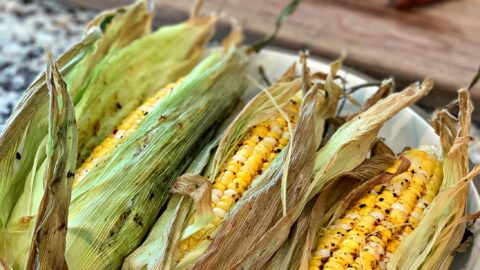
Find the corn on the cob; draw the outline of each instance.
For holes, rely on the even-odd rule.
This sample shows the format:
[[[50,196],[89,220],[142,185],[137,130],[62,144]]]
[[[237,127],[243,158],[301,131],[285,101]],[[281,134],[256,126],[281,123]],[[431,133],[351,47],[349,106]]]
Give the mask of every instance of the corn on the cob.
[[[290,136],[288,121],[290,121],[291,125],[295,125],[298,118],[299,107],[301,100],[300,96],[295,96],[290,99],[288,106],[289,119],[285,119],[279,114],[272,116],[272,118],[264,121],[249,129],[249,130],[235,149],[233,154],[227,160],[223,165],[218,176],[216,177],[212,187],[212,208],[215,215],[215,220],[206,227],[180,242],[179,251],[177,258],[177,263],[201,241],[206,239],[211,240],[210,236],[215,229],[224,219],[228,212],[234,205],[244,194],[255,180],[268,168],[271,163],[288,143]]]
[[[416,228],[420,221],[424,210],[432,201],[438,192],[443,178],[441,162],[431,155],[421,150],[409,150],[403,154],[411,163],[410,169],[396,176],[387,184],[378,185],[362,198],[356,201],[350,209],[328,229],[323,233],[310,259],[309,270],[320,269],[384,269],[389,258],[395,251],[401,241]],[[399,165],[398,161],[393,167],[389,168],[386,172],[395,172]]]
[[[98,165],[99,161],[110,153],[124,141],[131,134],[132,134],[144,117],[158,105],[160,100],[164,98],[175,89],[175,87],[181,82],[181,78],[178,82],[168,84],[168,85],[159,91],[152,97],[146,100],[141,106],[131,113],[114,129],[113,133],[106,138],[100,145],[96,146],[89,157],[85,161],[76,171],[73,186],[75,187],[92,168]]]
[[[175,25],[162,27],[155,32],[139,39],[127,47],[113,54],[108,58],[97,65],[93,71],[91,77],[84,83],[79,91],[81,97],[76,104],[76,110],[79,134],[79,156],[77,165],[81,164],[91,153],[93,149],[103,141],[113,130],[115,126],[147,98],[153,95],[167,84],[175,81],[189,73],[201,59],[205,46],[212,34],[215,21],[215,17],[194,18],[186,22]],[[91,107],[92,102],[101,102],[102,106]]]
[[[2,267],[9,269],[24,269],[31,240],[37,220],[38,208],[45,190],[47,160],[46,151],[48,136],[48,115],[51,111],[45,77],[41,74],[24,93],[3,131],[0,135],[0,180],[3,184],[0,189],[0,254]],[[81,85],[90,80],[92,73],[97,67],[99,63],[104,62],[113,55],[129,46],[136,40],[150,33],[152,14],[147,1],[138,1],[130,6],[124,7],[101,14],[87,25],[85,38],[78,43],[58,58],[57,64],[67,84],[67,89],[75,106],[76,118],[80,115],[77,110],[78,103],[89,89],[84,89],[80,92]],[[91,120],[101,119],[97,110],[109,102],[105,100],[100,106],[92,106],[83,113],[89,114]],[[117,88],[112,91],[122,91],[124,88]],[[85,145],[79,144],[80,149]],[[104,89],[95,93],[103,92]]]
[[[217,50],[209,56],[178,84],[169,96],[160,100],[156,106],[150,108],[149,104],[156,103],[156,99],[168,93],[172,89],[168,88],[161,91],[132,114],[120,128],[125,131],[124,136],[120,141],[110,141],[119,142],[112,153],[108,154],[109,145],[102,145],[101,149],[106,148],[105,156],[99,158],[98,165],[93,167],[86,173],[73,191],[69,215],[66,256],[69,267],[77,269],[110,269],[120,267],[124,257],[137,247],[148,231],[168,198],[168,190],[172,182],[189,162],[188,154],[192,154],[212,133],[210,129],[232,108],[245,88],[246,57],[243,52],[232,48],[226,52]],[[243,75],[238,81],[232,82],[232,76]]]

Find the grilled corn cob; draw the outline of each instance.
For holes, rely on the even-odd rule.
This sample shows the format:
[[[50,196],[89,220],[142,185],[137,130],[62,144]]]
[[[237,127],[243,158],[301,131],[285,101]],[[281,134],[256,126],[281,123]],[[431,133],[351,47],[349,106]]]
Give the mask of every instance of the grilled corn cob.
[[[79,133],[79,165],[90,155],[92,150],[104,140],[112,131],[116,125],[147,98],[152,96],[167,84],[175,81],[189,73],[201,59],[206,44],[213,33],[215,17],[208,17],[204,18],[194,18],[180,24],[162,27],[153,33],[137,40],[127,47],[115,53],[97,65],[93,71],[90,79],[86,81],[78,91],[81,97],[76,104],[76,110]],[[92,110],[92,102],[101,102],[102,106],[97,106]]]
[[[216,20],[214,16],[202,17],[195,15],[185,22],[160,28],[151,34],[152,11],[149,2],[140,0],[133,5],[104,13],[92,21],[87,27],[88,36],[59,59],[58,63],[64,76],[68,90],[75,107],[75,113],[78,130],[78,154],[76,162],[77,169],[91,154],[90,159],[76,172],[75,185],[97,166],[104,167],[103,161],[113,155],[127,136],[120,131],[111,136],[92,154],[93,149],[117,128],[129,134],[134,132],[143,115],[130,115],[128,120],[121,125],[121,121],[148,97],[153,96],[156,91],[186,75],[198,64],[204,54],[204,50],[212,34]],[[0,190],[0,256],[8,267],[23,269],[35,223],[41,197],[45,190],[45,172],[47,163],[45,154],[47,127],[48,97],[43,81],[37,80],[26,92],[4,133],[0,135],[1,146],[0,153],[0,182],[6,183]]]
[[[246,58],[242,51],[231,48],[228,52],[216,51],[195,68],[184,80],[175,85],[162,90],[129,116],[117,130],[125,130],[120,141],[107,139],[106,145],[101,145],[97,154],[106,149],[104,155],[97,160],[93,158],[80,169],[79,181],[73,192],[69,215],[66,256],[69,267],[77,269],[109,269],[119,267],[124,257],[136,248],[150,228],[163,205],[168,198],[168,189],[173,181],[189,161],[187,154],[193,153],[203,142],[209,138],[210,130],[233,106],[245,88],[244,76],[232,83],[232,78],[246,72]],[[86,168],[98,162],[91,170],[85,173]],[[168,97],[156,101],[167,93]],[[116,148],[109,154],[108,149]],[[171,87],[175,88],[170,95]],[[119,143],[115,146],[109,145]]]
[[[289,140],[290,136],[288,121],[294,126],[298,118],[299,106],[301,99],[298,95],[289,100],[288,109],[290,119],[285,119],[279,114],[272,116],[272,118],[262,122],[251,128],[249,130],[235,149],[233,153],[222,166],[219,175],[216,177],[212,187],[212,208],[215,215],[214,221],[204,228],[180,242],[179,251],[176,263],[180,262],[184,255],[190,251],[202,241],[207,239],[211,241],[211,236],[217,226],[221,224],[228,212],[233,206],[244,194],[252,184],[269,166],[287,144]]]
[[[376,186],[362,198],[356,201],[335,224],[323,232],[310,259],[309,270],[320,269],[385,269],[387,261],[395,251],[401,241],[414,230],[421,220],[424,209],[428,207],[438,192],[443,178],[442,163],[432,155],[420,150],[409,150],[402,155],[411,162],[410,169],[394,177],[389,183]],[[386,172],[395,172],[401,162],[397,162],[393,167],[389,168]]]
[[[167,86],[159,91],[152,97],[146,100],[141,106],[131,113],[114,129],[113,133],[106,138],[101,144],[95,147],[92,153],[76,171],[73,186],[75,187],[92,168],[98,165],[101,159],[107,156],[126,139],[129,135],[133,133],[143,119],[152,111],[159,105],[160,101],[175,89],[175,87],[182,81],[180,80],[177,82],[168,84]]]
[[[9,269],[24,269],[28,251],[34,230],[35,223],[40,222],[37,217],[40,202],[44,193],[47,180],[45,175],[48,159],[46,153],[50,147],[47,142],[48,136],[49,119],[48,115],[52,113],[52,109],[49,105],[49,93],[44,75],[40,75],[25,92],[0,135],[0,180],[3,184],[0,190],[0,253],[2,267]],[[132,5],[103,13],[88,24],[85,30],[86,35],[82,40],[58,58],[57,64],[66,83],[68,92],[74,104],[78,103],[89,89],[80,90],[82,84],[90,80],[92,73],[101,62],[105,62],[111,56],[131,45],[134,41],[150,33],[152,14],[147,1],[138,1]],[[90,110],[86,110],[83,114],[89,114],[91,120],[100,118],[97,109],[103,106],[90,106]],[[121,91],[124,89],[118,88],[112,91]],[[76,118],[80,115],[76,110]],[[106,100],[102,105],[109,104]],[[79,143],[79,149],[84,146]]]

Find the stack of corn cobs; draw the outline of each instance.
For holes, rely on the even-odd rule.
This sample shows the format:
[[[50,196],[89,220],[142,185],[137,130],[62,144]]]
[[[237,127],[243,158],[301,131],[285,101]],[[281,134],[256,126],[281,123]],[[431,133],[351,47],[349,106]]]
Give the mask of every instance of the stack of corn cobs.
[[[448,269],[464,234],[469,216],[465,216],[468,184],[480,169],[469,170],[467,151],[472,107],[467,90],[459,90],[457,119],[446,109],[438,109],[431,122],[442,143],[442,149],[410,148],[396,155],[377,135],[383,124],[401,110],[427,94],[433,86],[429,79],[395,93],[389,80],[378,86],[378,90],[354,115],[337,116],[338,101],[352,98],[342,91],[341,60],[333,62],[328,73],[309,71],[305,54],[300,55],[300,73],[293,66],[276,82],[262,89],[240,109],[239,102],[252,79],[248,72],[249,63],[254,56],[252,50],[241,45],[241,30],[235,25],[219,47],[206,48],[213,34],[216,16],[199,16],[197,9],[187,21],[151,32],[152,11],[146,2],[140,1],[130,6],[101,14],[87,26],[85,38],[54,62],[50,60],[47,69],[27,90],[0,136],[0,268],[11,269],[354,269]]]

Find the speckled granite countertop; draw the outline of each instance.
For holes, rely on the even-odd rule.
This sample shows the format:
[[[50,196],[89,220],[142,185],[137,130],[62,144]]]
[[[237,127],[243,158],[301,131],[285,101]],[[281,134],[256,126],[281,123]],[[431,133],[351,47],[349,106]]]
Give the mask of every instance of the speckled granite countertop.
[[[1,0],[0,5],[0,126],[6,121],[22,92],[45,67],[45,59],[44,52],[45,48],[50,48],[57,57],[83,36],[83,26],[95,16],[96,12],[78,9],[73,9],[48,1],[16,0]],[[474,162],[480,162],[480,131],[476,128],[473,132],[476,141],[471,145],[471,157]]]
[[[41,1],[23,1],[1,0],[0,6],[0,126],[5,122],[22,92],[35,78],[39,73],[45,69],[45,57],[44,52],[45,48],[50,48],[57,57],[82,37],[84,24],[95,16],[95,12],[67,8],[53,2]]]

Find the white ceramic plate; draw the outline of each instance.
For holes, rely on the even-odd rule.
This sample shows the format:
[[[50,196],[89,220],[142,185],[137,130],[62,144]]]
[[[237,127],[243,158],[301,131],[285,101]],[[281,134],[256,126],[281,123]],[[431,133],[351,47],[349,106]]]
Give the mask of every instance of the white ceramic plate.
[[[385,138],[387,144],[397,152],[400,152],[405,146],[415,147],[426,145],[440,146],[439,139],[430,125],[419,115],[412,108],[406,108],[384,125],[380,132],[379,136]],[[254,63],[251,69],[257,69],[258,65],[262,65],[266,72],[267,77],[272,81],[277,80],[290,65],[298,60],[298,56],[293,52],[275,49],[266,49],[259,54]],[[480,269],[480,261],[478,257],[480,254],[480,241],[478,237],[480,231],[479,226],[474,226],[475,236],[474,244],[467,252],[457,255],[451,269]],[[348,82],[348,86],[352,86],[362,84],[369,81],[367,77],[348,69],[343,69],[341,75],[345,77]],[[480,209],[480,203],[479,196],[472,183],[470,189],[468,207],[468,212],[472,213]],[[320,71],[329,72],[328,62],[318,58],[310,57],[308,64],[312,71]],[[375,88],[370,88],[358,92],[353,95],[359,102],[364,102],[368,96],[374,92]],[[345,112],[353,111],[354,107],[347,103],[344,109]],[[259,72],[252,72],[253,75]],[[250,96],[252,92],[246,94]]]

